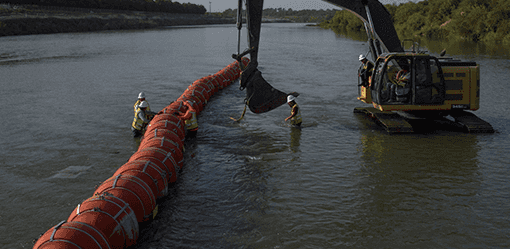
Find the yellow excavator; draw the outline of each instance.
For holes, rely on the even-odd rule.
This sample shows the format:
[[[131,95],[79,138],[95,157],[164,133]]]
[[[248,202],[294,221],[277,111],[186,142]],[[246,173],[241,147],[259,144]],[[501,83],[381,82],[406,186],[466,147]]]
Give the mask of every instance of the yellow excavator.
[[[416,43],[411,40],[412,50],[406,51],[396,32],[387,9],[377,0],[323,0],[351,12],[363,21],[368,36],[369,52],[374,62],[373,71],[366,81],[359,77],[358,84],[358,100],[373,106],[355,108],[353,112],[363,114],[372,118],[390,133],[409,133],[422,131],[424,127],[442,129],[446,128],[472,133],[494,133],[493,126],[471,113],[479,108],[480,102],[480,66],[475,62],[458,60],[444,57],[444,52],[438,57],[432,56],[425,51],[421,51]],[[248,37],[248,48],[241,54],[239,46],[237,53],[231,56],[239,62],[243,56],[250,54],[250,62],[242,71],[240,79],[240,90],[246,89],[246,104],[254,114],[267,112],[285,103],[288,94],[273,88],[263,77],[257,68],[258,64],[257,57],[259,45],[263,6],[263,0],[245,0]],[[239,0],[237,27],[239,31],[239,40],[242,26],[242,0]]]

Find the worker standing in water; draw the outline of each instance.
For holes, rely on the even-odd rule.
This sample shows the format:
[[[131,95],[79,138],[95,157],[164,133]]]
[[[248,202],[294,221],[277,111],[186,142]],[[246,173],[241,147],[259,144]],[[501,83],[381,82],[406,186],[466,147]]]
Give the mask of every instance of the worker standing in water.
[[[134,137],[138,137],[142,136],[148,123],[149,123],[153,116],[157,114],[149,110],[146,110],[150,107],[146,101],[142,101],[138,106],[138,107],[135,113],[134,120],[133,120],[131,129]]]
[[[186,137],[189,138],[195,138],[198,131],[198,124],[196,114],[196,110],[193,108],[191,100],[187,100],[189,101],[183,101],[184,107],[187,111],[183,114],[181,113],[177,113],[177,116],[181,119],[185,121],[186,133]]]
[[[302,122],[301,113],[299,107],[295,101],[295,99],[296,97],[292,95],[288,95],[287,98],[287,102],[291,108],[291,116],[288,117],[284,120],[286,121],[290,120],[290,124],[295,127],[300,127]]]
[[[152,111],[150,110],[150,106],[149,104],[146,100],[145,98],[145,94],[144,92],[140,92],[138,96],[138,100],[137,101],[134,105],[134,111],[136,116],[136,112],[139,107],[139,106],[142,101],[146,101],[148,106],[147,107],[146,111]]]

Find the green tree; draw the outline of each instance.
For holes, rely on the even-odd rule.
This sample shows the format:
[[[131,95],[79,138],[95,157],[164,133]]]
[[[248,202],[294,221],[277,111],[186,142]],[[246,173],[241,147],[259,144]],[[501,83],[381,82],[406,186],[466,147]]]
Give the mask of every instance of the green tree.
[[[425,0],[417,3],[411,2],[398,5],[384,5],[392,16],[392,20],[399,37],[404,38],[423,39],[421,38],[434,39],[444,39],[453,40],[460,39],[468,41],[501,42],[505,44],[510,44],[510,0]],[[337,12],[334,17],[321,23],[321,27],[336,30],[355,30],[360,27],[359,31],[365,31],[361,22],[358,26],[352,19],[353,16],[347,14],[346,11]]]

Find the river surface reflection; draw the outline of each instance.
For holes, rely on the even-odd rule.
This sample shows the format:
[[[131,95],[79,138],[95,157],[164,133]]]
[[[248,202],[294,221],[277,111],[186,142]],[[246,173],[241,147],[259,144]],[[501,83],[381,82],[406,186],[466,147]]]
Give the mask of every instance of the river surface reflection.
[[[303,116],[303,129],[289,128],[283,121],[291,111],[286,105],[264,114],[247,113],[242,123],[233,123],[229,117],[238,117],[243,109],[244,92],[239,91],[236,83],[215,94],[199,117],[200,130],[196,140],[187,144],[183,172],[160,206],[157,218],[143,229],[136,248],[464,248],[506,248],[510,242],[509,166],[510,162],[509,96],[510,60],[508,54],[481,50],[471,53],[451,53],[456,57],[481,64],[481,108],[476,114],[493,125],[496,134],[469,134],[441,131],[424,134],[389,135],[372,122],[352,112],[354,108],[365,105],[356,100],[358,56],[367,52],[366,43],[336,35],[331,31],[298,24],[263,24],[258,66],[268,83],[285,92],[300,92],[297,100]],[[0,109],[3,123],[0,164],[0,248],[30,248],[35,238],[68,217],[75,206],[93,194],[95,186],[110,177],[137,149],[138,141],[131,137],[132,107],[139,91],[145,91],[153,110],[161,109],[177,98],[195,80],[217,71],[232,62],[230,55],[237,51],[237,30],[235,25],[215,25],[151,30],[60,34],[8,37],[0,37],[0,82],[4,107]],[[74,178],[56,178],[55,174],[72,166],[79,170]],[[444,47],[430,43],[428,49],[437,55]]]

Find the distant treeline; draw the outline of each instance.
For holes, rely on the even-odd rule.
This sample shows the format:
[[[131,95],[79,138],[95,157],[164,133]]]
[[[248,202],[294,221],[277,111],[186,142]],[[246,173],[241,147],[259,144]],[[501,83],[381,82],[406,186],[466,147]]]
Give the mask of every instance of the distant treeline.
[[[178,2],[173,2],[170,0],[0,0],[0,3],[19,5],[31,5],[52,6],[74,8],[103,9],[123,10],[136,11],[156,12],[179,13],[202,14],[206,13],[206,8],[202,5],[187,3],[182,4]]]
[[[268,8],[263,10],[263,18],[272,18],[287,19],[294,22],[302,22],[304,23],[308,22],[319,23],[331,19],[335,15],[336,11],[331,9],[325,10],[302,10],[296,11],[291,9],[279,8]],[[234,18],[237,17],[237,9],[227,9],[223,13],[219,14],[223,17],[230,17]],[[244,10],[244,16],[246,16]]]
[[[452,40],[459,39],[470,41],[494,42],[499,43],[510,44],[510,0],[428,0],[416,3],[410,2],[398,5],[389,4],[385,6],[391,14],[393,18],[393,22],[400,39],[415,38],[442,39]],[[331,20],[320,23],[321,27],[336,30],[337,32],[348,31],[346,32],[359,31],[365,32],[363,23],[353,14],[347,11],[338,11]]]

